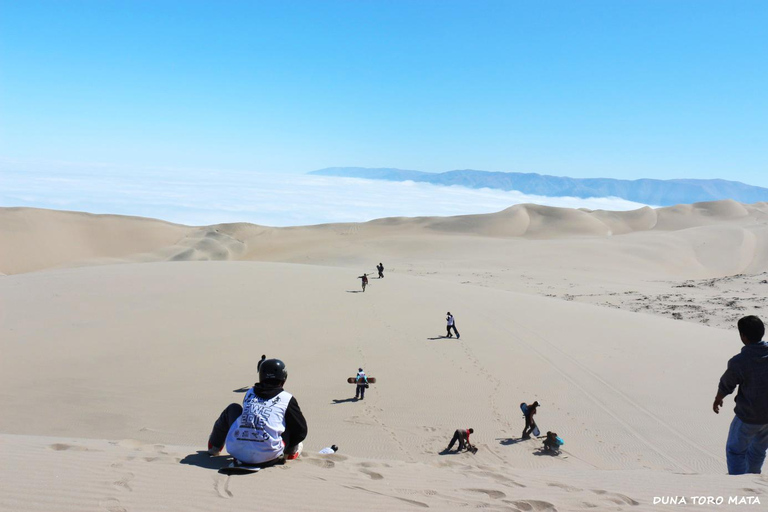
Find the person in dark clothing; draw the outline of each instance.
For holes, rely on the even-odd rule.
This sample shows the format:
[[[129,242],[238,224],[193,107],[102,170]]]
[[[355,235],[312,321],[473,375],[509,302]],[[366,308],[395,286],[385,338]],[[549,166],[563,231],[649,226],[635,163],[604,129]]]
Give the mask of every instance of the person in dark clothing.
[[[452,337],[451,331],[452,329],[455,333],[458,340],[460,337],[459,333],[456,328],[455,324],[455,320],[453,316],[450,312],[447,312],[447,318],[446,316],[447,326],[447,337],[450,338]]]
[[[355,399],[359,398],[360,400],[364,400],[365,391],[369,385],[367,376],[363,370],[363,368],[359,368],[358,372],[355,379],[356,385],[356,392]]]
[[[525,426],[522,435],[522,440],[530,439],[530,435],[537,427],[536,423],[533,417],[536,413],[539,405],[538,401],[536,401],[532,404],[528,405],[525,411]]]
[[[768,343],[762,340],[765,333],[764,323],[757,317],[752,315],[741,318],[738,322],[738,328],[741,340],[744,346],[739,353],[728,361],[727,369],[719,381],[718,391],[713,404],[713,411],[718,414],[724,398],[732,393],[738,385],[738,392],[735,401],[735,416],[731,424],[726,445],[726,458],[729,475],[738,475],[747,473],[760,474],[768,448]]]
[[[457,429],[454,434],[448,446],[445,451],[450,451],[453,447],[456,442],[458,442],[458,446],[457,451],[461,451],[467,449],[473,450],[474,448],[469,441],[470,436],[474,431],[472,427],[468,429]]]
[[[378,277],[380,279],[384,277],[383,270],[384,272],[384,267],[382,263],[381,262],[377,265]]]
[[[283,389],[287,374],[284,363],[277,359],[266,359],[260,366],[258,383],[248,390],[241,406],[233,403],[224,410],[214,424],[208,443],[208,453],[213,456],[219,455],[225,446],[230,455],[241,463],[264,466],[281,463],[298,457],[302,448],[302,442],[307,436],[307,424],[298,403],[293,395]]]
[[[545,439],[543,442],[544,451],[549,452],[556,454],[560,452],[561,441],[558,437],[557,433],[548,431]]]
[[[358,276],[358,278],[362,280],[362,291],[365,292],[365,289],[368,284],[368,280],[367,273],[365,273],[361,276]]]
[[[262,355],[260,361],[258,361],[257,366],[257,372],[258,372],[261,366],[261,364],[265,361],[266,357],[265,355]]]

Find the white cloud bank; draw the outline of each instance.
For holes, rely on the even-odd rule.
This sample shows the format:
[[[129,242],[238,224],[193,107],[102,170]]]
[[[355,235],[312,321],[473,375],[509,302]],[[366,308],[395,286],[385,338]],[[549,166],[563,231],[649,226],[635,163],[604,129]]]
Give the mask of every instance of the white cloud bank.
[[[645,205],[617,198],[599,198],[545,197],[492,189],[473,189],[456,186],[439,186],[425,183],[377,181],[361,179],[289,174],[272,174],[224,171],[164,169],[120,169],[113,167],[61,165],[39,165],[33,166],[0,162],[0,206],[20,206],[150,217],[188,225],[204,225],[229,222],[247,222],[271,226],[285,226],[340,222],[357,222],[392,216],[440,216],[495,212],[519,203],[534,203],[561,207],[616,210],[636,209]]]

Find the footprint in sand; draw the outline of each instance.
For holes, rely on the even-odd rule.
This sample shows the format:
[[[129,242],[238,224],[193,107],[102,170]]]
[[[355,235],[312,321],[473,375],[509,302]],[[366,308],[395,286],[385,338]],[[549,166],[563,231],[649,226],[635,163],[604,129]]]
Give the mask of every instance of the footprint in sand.
[[[335,467],[335,463],[331,460],[326,459],[304,458],[304,461],[312,465],[326,469],[331,469]]]
[[[625,495],[620,494],[616,493],[611,493],[603,490],[597,489],[598,490],[593,489],[592,492],[599,495],[604,496],[606,500],[618,505],[627,504],[634,506],[639,505],[639,502]]]
[[[364,469],[363,470],[362,468],[361,473],[368,475],[372,480],[381,480],[385,477],[379,473],[372,471]]]
[[[583,490],[583,489],[571,486],[554,482],[552,483],[548,483],[547,485],[552,487],[556,487],[564,490],[567,492],[579,492]]]
[[[536,500],[518,500],[520,501],[503,500],[503,502],[511,504],[522,512],[529,512],[533,511],[538,512],[557,512],[557,510],[553,504],[548,502]]]
[[[99,505],[104,508],[107,512],[127,512],[127,509],[121,506],[120,501],[115,498],[109,498],[109,499],[99,502]]]
[[[132,488],[129,483],[134,479],[135,475],[132,473],[128,473],[121,478],[113,483],[113,485],[126,490],[130,492],[134,490]]]
[[[488,489],[472,488],[464,489],[464,490],[477,493],[482,493],[487,495],[491,498],[496,499],[506,498],[506,495],[504,492],[496,490]]]

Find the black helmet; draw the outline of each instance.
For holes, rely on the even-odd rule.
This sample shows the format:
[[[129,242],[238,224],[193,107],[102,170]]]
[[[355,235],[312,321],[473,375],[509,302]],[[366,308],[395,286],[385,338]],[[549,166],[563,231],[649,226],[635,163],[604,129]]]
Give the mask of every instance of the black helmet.
[[[338,446],[334,444],[334,445],[331,446],[331,448],[334,452],[338,451]]]
[[[287,380],[288,374],[284,362],[278,359],[268,359],[263,361],[259,369],[259,380],[262,384],[267,381],[279,381],[281,382]]]

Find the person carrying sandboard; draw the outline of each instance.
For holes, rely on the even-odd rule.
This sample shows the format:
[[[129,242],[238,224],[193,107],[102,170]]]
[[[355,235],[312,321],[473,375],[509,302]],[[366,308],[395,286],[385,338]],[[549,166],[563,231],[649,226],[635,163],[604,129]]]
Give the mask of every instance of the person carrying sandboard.
[[[365,390],[369,387],[368,378],[362,368],[359,368],[357,375],[355,378],[356,388],[356,392],[355,399],[363,400],[364,398]]]
[[[534,417],[540,404],[536,400],[534,403],[529,405],[522,402],[520,406],[525,418],[525,426],[522,435],[522,439],[525,440],[530,439],[530,435],[532,432],[534,436],[538,436],[540,432],[533,417]]]

